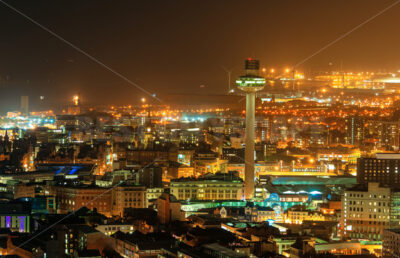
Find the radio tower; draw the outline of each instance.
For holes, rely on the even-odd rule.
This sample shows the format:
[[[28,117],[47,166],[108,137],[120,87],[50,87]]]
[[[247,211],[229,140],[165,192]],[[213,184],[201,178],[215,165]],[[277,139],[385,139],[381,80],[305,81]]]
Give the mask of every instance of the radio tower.
[[[263,89],[265,84],[265,78],[260,76],[259,75],[259,60],[255,60],[248,58],[245,62],[246,75],[239,77],[236,81],[238,88],[246,93],[246,123],[245,146],[245,196],[246,200],[251,200],[254,196],[254,173],[255,169],[254,164],[255,157],[254,153],[255,123],[255,93]]]

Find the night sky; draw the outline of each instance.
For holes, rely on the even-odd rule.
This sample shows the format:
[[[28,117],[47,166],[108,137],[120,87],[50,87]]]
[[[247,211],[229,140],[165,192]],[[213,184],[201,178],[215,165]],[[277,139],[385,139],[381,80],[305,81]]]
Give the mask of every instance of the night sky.
[[[243,59],[250,56],[260,59],[263,67],[274,67],[282,69],[295,64],[395,1],[383,0],[358,0],[294,1],[208,0],[108,1],[90,0],[80,1],[62,0],[35,1],[7,0],[10,4],[146,89],[159,95],[178,93],[225,94],[227,86],[226,75],[220,65],[232,68],[234,77],[242,73]],[[18,108],[20,95],[29,95],[32,103],[37,106],[40,95],[44,95],[47,103],[64,103],[79,92],[87,103],[137,103],[144,94],[15,12],[0,3],[0,112]],[[342,59],[344,68],[348,70],[386,69],[395,70],[400,69],[400,26],[400,8],[399,4],[330,48],[301,66],[299,70],[327,70],[329,62],[338,67]]]

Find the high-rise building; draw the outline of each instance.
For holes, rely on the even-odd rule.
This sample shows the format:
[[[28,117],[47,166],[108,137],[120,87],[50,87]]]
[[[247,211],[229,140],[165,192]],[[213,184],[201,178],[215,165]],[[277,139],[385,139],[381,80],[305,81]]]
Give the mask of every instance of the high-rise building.
[[[359,158],[357,161],[357,183],[361,184],[365,184],[371,182],[376,182],[380,183],[384,185],[395,187],[400,183],[400,175],[399,171],[400,163],[400,154],[386,153],[377,153],[375,158]]]
[[[398,204],[400,200],[400,191],[391,189],[390,187],[383,187],[378,183],[368,183],[368,186],[364,185],[358,185],[350,189],[345,190],[342,199],[342,210],[341,221],[342,237],[346,239],[359,239],[382,240],[383,229],[390,228],[400,228],[400,207]]]
[[[138,174],[138,178],[137,182],[141,185],[145,186],[149,188],[154,188],[163,187],[162,178],[163,172],[162,167],[156,164],[149,166],[143,168],[139,170]]]
[[[381,123],[380,138],[380,146],[386,150],[398,150],[399,148],[399,131],[400,129],[399,122],[388,122],[386,121]]]
[[[166,193],[162,193],[157,200],[157,204],[158,218],[160,222],[160,223],[165,224],[175,220],[180,220],[185,217],[184,216],[183,212],[181,210],[181,202],[176,199],[173,195]]]
[[[364,123],[364,119],[360,117],[356,116],[353,116],[346,119],[346,144],[356,145],[360,145],[362,144],[364,140],[365,128]]]
[[[262,142],[268,141],[271,139],[272,125],[271,117],[268,117],[266,120],[263,116],[263,118],[258,118],[256,122],[256,129],[255,138]]]
[[[27,96],[21,96],[20,110],[21,114],[26,116],[29,115],[29,97]]]
[[[111,198],[111,203],[112,215],[117,216],[123,216],[126,208],[147,208],[146,199],[146,187],[142,186],[133,185],[125,184],[121,184],[112,189]]]
[[[373,120],[369,120],[367,124],[366,132],[370,138],[378,139],[378,142],[376,143],[376,147],[381,149],[388,150],[398,150],[400,143],[400,125],[399,121],[389,121]]]
[[[236,81],[238,88],[246,93],[246,124],[245,147],[245,198],[249,200],[254,197],[254,171],[255,169],[254,164],[255,156],[254,152],[255,134],[255,93],[263,89],[265,84],[265,78],[259,76],[259,60],[254,60],[250,58],[245,61],[245,65],[246,73],[244,76],[240,76]]]

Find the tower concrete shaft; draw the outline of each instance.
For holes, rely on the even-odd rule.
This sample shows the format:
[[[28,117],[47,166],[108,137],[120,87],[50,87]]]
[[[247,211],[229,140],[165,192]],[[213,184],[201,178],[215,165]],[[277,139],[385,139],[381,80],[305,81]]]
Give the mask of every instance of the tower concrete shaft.
[[[254,197],[254,173],[255,169],[254,165],[254,143],[255,127],[254,129],[255,123],[255,92],[246,92],[246,118],[245,141],[245,187],[244,191],[245,193],[245,197],[248,201]]]
[[[255,161],[254,148],[255,142],[255,93],[263,89],[265,84],[265,78],[259,76],[259,61],[248,58],[245,62],[246,75],[239,77],[236,81],[238,88],[246,93],[246,125],[245,132],[246,130],[245,141],[245,187],[244,191],[246,200],[252,200],[254,196],[254,191],[255,167],[254,165]]]

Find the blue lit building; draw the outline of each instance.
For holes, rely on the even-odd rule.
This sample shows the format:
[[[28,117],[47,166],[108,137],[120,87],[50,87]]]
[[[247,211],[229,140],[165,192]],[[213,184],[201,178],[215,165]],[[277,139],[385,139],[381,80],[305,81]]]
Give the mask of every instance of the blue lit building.
[[[24,233],[31,233],[31,209],[30,204],[21,202],[10,202],[8,203],[0,203],[0,228],[7,228],[13,231]]]

